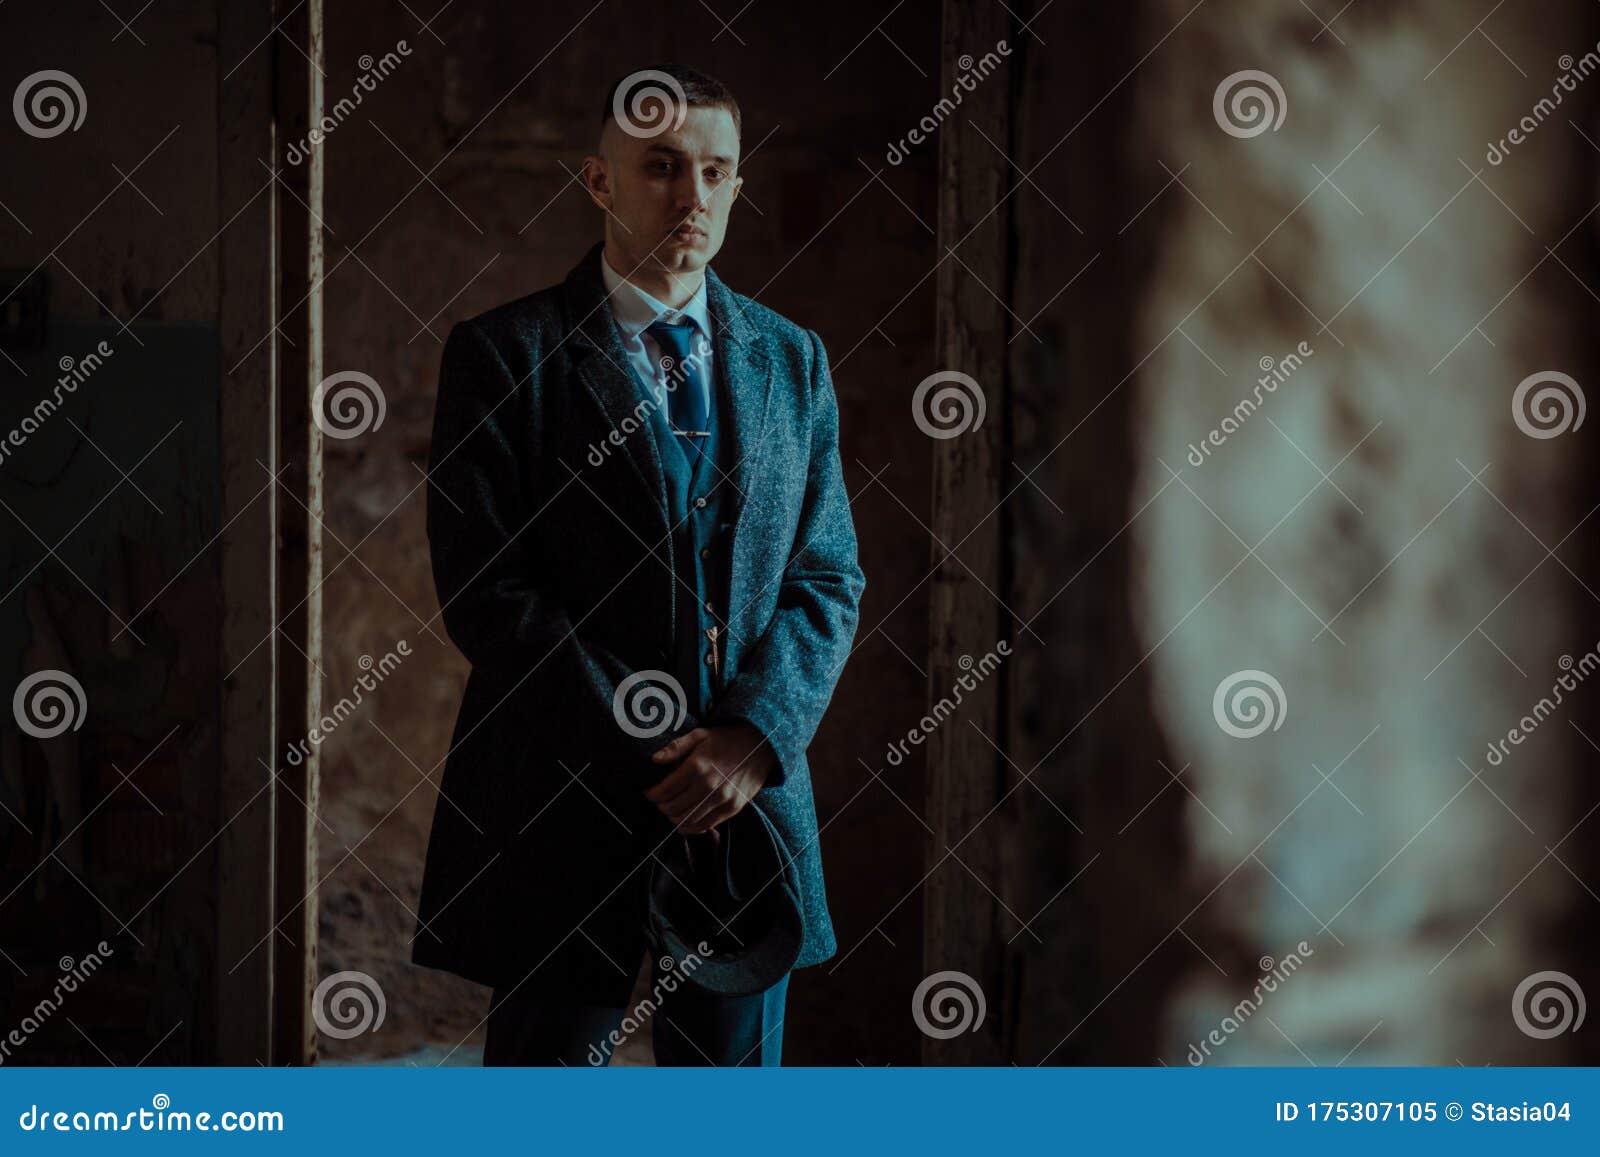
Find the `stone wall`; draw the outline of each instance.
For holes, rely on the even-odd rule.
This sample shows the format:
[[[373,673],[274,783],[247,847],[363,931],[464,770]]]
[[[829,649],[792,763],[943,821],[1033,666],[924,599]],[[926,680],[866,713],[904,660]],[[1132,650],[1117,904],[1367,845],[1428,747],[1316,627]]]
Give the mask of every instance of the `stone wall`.
[[[1167,1063],[1555,1064],[1573,1058],[1573,1037],[1523,1032],[1538,989],[1596,987],[1591,961],[1576,954],[1597,902],[1583,878],[1586,813],[1595,799],[1584,687],[1503,756],[1488,754],[1595,644],[1586,449],[1592,426],[1555,436],[1559,412],[1516,400],[1519,382],[1558,371],[1576,382],[1552,387],[1574,404],[1592,380],[1593,111],[1600,80],[1572,82],[1559,107],[1535,108],[1598,39],[1593,6],[1572,2],[1485,11],[1445,0],[1350,6],[1326,28],[1305,6],[1261,2],[1206,8],[1185,23],[1186,2],[1148,5],[1150,36],[1184,25],[1144,80],[1142,133],[1151,155],[1184,167],[1142,311],[1143,344],[1154,351],[1140,375],[1139,471],[1140,623],[1151,646],[1158,715],[1188,776],[1189,891],[1181,930],[1196,946],[1174,998],[1160,1057]],[[1535,130],[1510,148],[1490,149],[1531,115]],[[1514,1016],[1512,1000],[1525,979],[1551,969],[1568,975],[1531,981]]]

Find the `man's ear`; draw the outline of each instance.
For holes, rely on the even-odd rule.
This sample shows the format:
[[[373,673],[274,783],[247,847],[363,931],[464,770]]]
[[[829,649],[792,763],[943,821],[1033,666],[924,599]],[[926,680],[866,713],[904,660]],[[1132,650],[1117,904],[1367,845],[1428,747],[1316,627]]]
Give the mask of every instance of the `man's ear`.
[[[583,185],[593,201],[604,210],[610,212],[613,195],[610,188],[609,177],[603,158],[596,155],[585,156],[581,173]]]
[[[730,197],[730,204],[736,200],[744,182],[744,178],[741,176],[735,178],[732,184],[732,194]]]

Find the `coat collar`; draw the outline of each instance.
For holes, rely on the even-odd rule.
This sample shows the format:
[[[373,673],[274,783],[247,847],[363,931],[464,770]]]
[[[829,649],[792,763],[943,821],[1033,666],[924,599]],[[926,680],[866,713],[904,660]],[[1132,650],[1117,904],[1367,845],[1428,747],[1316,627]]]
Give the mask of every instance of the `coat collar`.
[[[631,435],[620,433],[626,420],[631,419],[641,397],[609,305],[601,269],[603,242],[596,243],[568,275],[562,287],[566,342],[584,390],[621,441],[621,448],[655,502],[663,532],[670,532],[665,475],[655,441],[646,428],[638,428]],[[726,391],[732,418],[731,449],[733,464],[727,475],[736,491],[729,497],[736,516],[743,509],[764,440],[771,383],[770,365],[763,337],[747,317],[738,298],[708,265],[705,274],[718,391]]]

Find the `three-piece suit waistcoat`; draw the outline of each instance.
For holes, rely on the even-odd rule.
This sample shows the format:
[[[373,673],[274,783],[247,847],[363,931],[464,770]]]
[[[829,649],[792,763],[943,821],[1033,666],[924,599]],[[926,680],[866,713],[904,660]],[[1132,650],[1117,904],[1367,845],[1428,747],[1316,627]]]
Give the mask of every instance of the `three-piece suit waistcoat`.
[[[673,432],[665,403],[652,406],[647,428],[656,444],[664,472],[671,537],[670,550],[675,579],[675,634],[670,673],[685,691],[688,711],[701,718],[709,714],[721,689],[720,667],[726,651],[724,636],[728,619],[731,527],[731,462],[726,460],[730,441],[722,434],[729,422],[727,391],[713,380],[708,419],[709,437],[695,438]],[[641,397],[655,401],[651,390],[641,381]],[[715,641],[706,632],[715,629]]]

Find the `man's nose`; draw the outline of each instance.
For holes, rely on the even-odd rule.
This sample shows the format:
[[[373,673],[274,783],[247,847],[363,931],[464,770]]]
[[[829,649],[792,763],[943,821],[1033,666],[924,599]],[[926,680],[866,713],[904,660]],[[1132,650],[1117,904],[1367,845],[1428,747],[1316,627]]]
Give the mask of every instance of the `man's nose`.
[[[679,189],[679,200],[680,210],[685,216],[708,207],[712,193],[712,186],[701,176],[697,174],[685,178]]]

